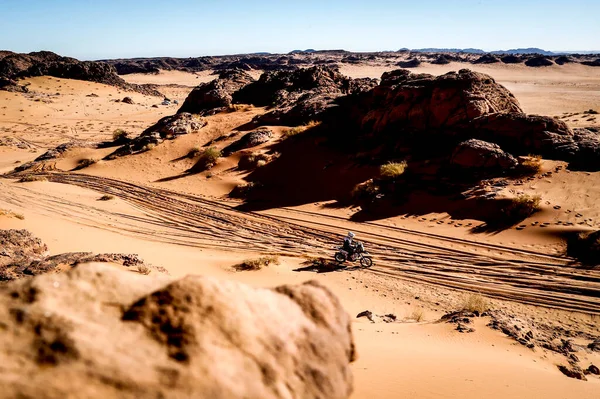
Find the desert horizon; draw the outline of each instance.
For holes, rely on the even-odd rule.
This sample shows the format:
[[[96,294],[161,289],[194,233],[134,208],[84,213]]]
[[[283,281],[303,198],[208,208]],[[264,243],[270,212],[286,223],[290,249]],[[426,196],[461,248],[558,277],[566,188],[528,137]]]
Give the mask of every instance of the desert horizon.
[[[195,57],[71,58],[96,42],[96,53],[191,53],[187,39],[171,40],[178,22],[164,5],[121,6],[122,16],[108,16],[100,5],[53,9],[82,20],[118,21],[162,11],[164,39],[133,21],[123,32],[147,32],[118,43],[112,33],[89,39],[98,28],[66,25],[39,42],[24,34],[1,41],[0,80],[0,381],[0,397],[237,398],[597,398],[600,390],[600,53],[552,52],[543,48],[596,47],[588,32],[568,41],[566,25],[550,37],[498,38],[498,27],[489,24],[467,49],[461,31],[476,32],[472,16],[460,27],[453,21],[431,17],[458,35],[454,42],[434,30],[391,51],[314,50],[302,44],[314,42],[315,48],[351,48],[350,44],[331,33],[332,27],[351,35],[343,20],[326,21],[316,14],[304,43],[288,35],[262,43],[255,34],[232,35],[267,18],[274,23],[263,32],[281,32],[282,16],[322,9],[311,3],[282,10],[264,2],[247,12],[255,16],[223,36],[221,47],[199,43],[197,53],[226,53],[233,48],[303,48],[279,54],[267,52]],[[339,15],[367,20],[370,13],[383,11],[379,25],[392,30],[392,15],[427,15],[424,5],[396,6],[376,4],[369,8],[351,4]],[[184,22],[203,9],[212,25],[227,17],[216,5],[181,4]],[[476,4],[464,14],[496,19],[514,6]],[[393,39],[378,35],[377,24],[365,23],[373,31],[369,47],[390,48]],[[81,39],[58,40],[77,27]],[[303,29],[292,17],[286,35]],[[49,49],[30,52],[11,51],[34,46]],[[366,47],[357,26],[357,48]],[[462,14],[430,0],[453,16]],[[517,45],[539,41],[539,48]],[[548,13],[562,3],[552,1]],[[231,10],[231,21],[242,17]]]

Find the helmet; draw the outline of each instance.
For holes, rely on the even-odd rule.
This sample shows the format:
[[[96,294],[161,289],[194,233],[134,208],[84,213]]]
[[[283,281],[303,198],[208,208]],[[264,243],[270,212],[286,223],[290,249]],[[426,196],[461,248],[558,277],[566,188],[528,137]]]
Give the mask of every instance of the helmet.
[[[355,234],[352,232],[348,232],[348,237],[353,238],[355,237]]]

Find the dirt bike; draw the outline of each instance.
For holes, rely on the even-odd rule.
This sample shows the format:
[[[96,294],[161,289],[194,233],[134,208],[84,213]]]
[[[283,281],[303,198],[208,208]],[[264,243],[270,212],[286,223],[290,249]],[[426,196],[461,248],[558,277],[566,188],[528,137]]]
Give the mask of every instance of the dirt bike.
[[[360,261],[361,266],[366,267],[370,267],[374,264],[370,254],[365,251],[363,243],[357,242],[356,246],[355,246],[353,255],[349,258],[349,252],[342,247],[336,247],[337,251],[334,256],[335,261],[341,264],[347,261],[351,262]]]

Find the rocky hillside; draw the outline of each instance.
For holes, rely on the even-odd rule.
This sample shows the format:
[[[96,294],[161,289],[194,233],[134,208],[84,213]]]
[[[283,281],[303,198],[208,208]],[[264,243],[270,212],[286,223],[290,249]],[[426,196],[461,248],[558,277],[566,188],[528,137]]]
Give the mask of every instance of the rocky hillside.
[[[63,57],[49,51],[43,51],[26,54],[20,54],[9,52],[0,52],[0,89],[12,91],[27,91],[26,87],[19,85],[18,79],[22,78],[47,75],[59,78],[83,80],[115,86],[127,90],[139,92],[144,94],[160,96],[159,92],[150,86],[129,84],[117,75],[115,68],[109,64],[101,62],[81,61],[67,57]]]
[[[567,57],[558,55],[536,53],[534,48],[529,52],[521,52],[515,53],[507,52],[485,53],[483,51],[475,53],[436,49],[410,50],[406,49],[397,51],[362,53],[355,53],[342,50],[312,51],[296,51],[286,54],[255,54],[199,57],[187,58],[171,58],[167,57],[103,60],[113,66],[120,75],[135,73],[156,73],[162,70],[177,70],[191,72],[214,70],[220,71],[232,69],[249,70],[280,71],[291,70],[302,67],[336,64],[362,64],[395,65],[403,67],[415,67],[422,62],[435,63],[462,62],[475,64],[480,63],[505,63],[509,64],[522,63],[533,67],[557,64],[562,65],[561,60]],[[571,54],[567,58],[573,62],[581,63],[592,66],[600,66],[600,54]],[[539,59],[547,60],[549,64],[545,63]]]
[[[338,301],[325,287],[313,282],[295,286],[282,286],[272,289],[256,289],[236,283],[195,276],[175,280],[162,276],[153,277],[127,272],[108,264],[79,265],[66,273],[39,276],[14,282],[0,286],[0,383],[3,397],[75,397],[98,398],[198,397],[213,398],[348,398],[352,391],[352,377],[349,365],[355,357],[350,320]]]

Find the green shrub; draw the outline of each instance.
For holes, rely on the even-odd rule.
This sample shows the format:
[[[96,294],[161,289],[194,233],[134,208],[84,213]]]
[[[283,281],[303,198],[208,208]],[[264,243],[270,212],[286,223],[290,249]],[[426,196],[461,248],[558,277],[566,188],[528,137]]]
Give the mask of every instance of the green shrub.
[[[401,162],[390,162],[380,167],[380,174],[383,178],[392,179],[397,178],[405,172],[407,165],[406,160]]]
[[[265,165],[269,161],[271,157],[269,155],[256,152],[251,153],[245,153],[241,155],[238,164],[238,168],[244,170],[248,170],[256,168],[256,167]],[[260,166],[259,163],[263,163]]]
[[[197,146],[192,147],[186,156],[189,158],[195,158],[201,155],[202,153],[202,149],[199,145],[195,145]]]
[[[207,170],[213,167],[217,162],[218,158],[222,156],[222,152],[214,147],[209,147],[202,152],[198,160],[193,169],[197,171],[202,171]]]
[[[304,132],[309,129],[319,126],[322,123],[314,120],[303,125],[283,130],[282,133],[282,138],[285,139],[292,137]]]
[[[129,133],[122,129],[116,129],[113,133],[112,137],[114,142],[118,142],[123,141],[129,138]]]

